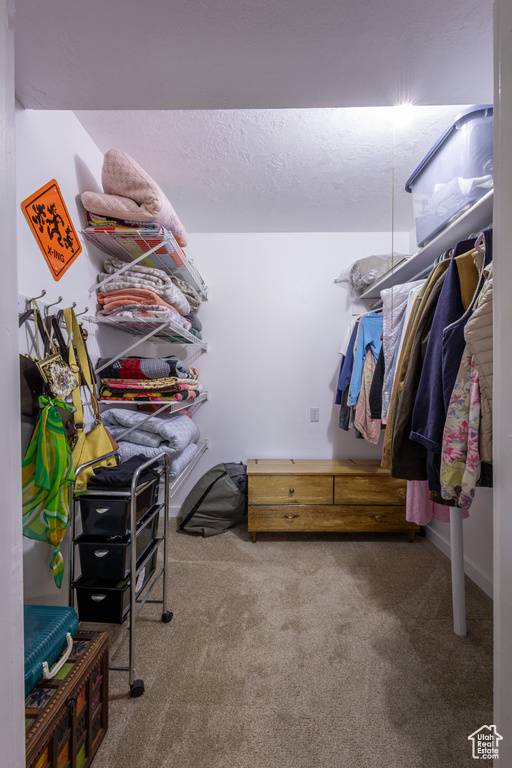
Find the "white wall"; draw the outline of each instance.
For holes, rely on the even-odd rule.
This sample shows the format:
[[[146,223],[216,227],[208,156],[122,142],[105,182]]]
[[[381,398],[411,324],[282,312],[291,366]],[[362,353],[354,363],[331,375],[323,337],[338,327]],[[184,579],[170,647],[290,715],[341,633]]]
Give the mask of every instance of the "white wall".
[[[11,768],[23,768],[25,761],[23,670],[22,545],[21,522],[21,477],[19,411],[19,376],[16,297],[17,289],[16,260],[16,233],[13,223],[16,214],[14,193],[15,185],[14,99],[14,53],[11,23],[13,11],[12,3],[0,0],[0,169],[0,223],[3,239],[2,279],[0,283],[0,347],[2,355],[2,438],[0,442],[0,486],[2,490],[2,534],[0,540],[0,616],[0,647],[2,651],[2,694],[0,698],[0,763]]]
[[[357,258],[390,251],[390,233],[294,233],[260,234],[192,234],[188,251],[209,287],[209,301],[203,304],[199,313],[209,350],[194,363],[211,399],[198,410],[195,420],[203,436],[209,439],[210,447],[198,465],[192,481],[211,466],[223,461],[245,461],[250,458],[379,458],[382,450],[337,427],[339,408],[334,402],[340,363],[339,349],[353,312],[366,309],[360,301],[356,306],[346,290],[332,281]],[[395,250],[408,249],[408,234],[397,234]],[[320,408],[320,421],[312,424],[309,419],[309,407]],[[182,493],[175,504],[181,503]]]
[[[40,304],[51,303],[63,296],[59,307],[70,306],[75,300],[77,313],[86,307],[95,308],[87,291],[94,281],[100,259],[97,250],[84,245],[82,252],[58,282],[54,280],[20,207],[22,201],[53,178],[57,180],[74,226],[78,233],[84,224],[83,211],[78,194],[89,189],[100,189],[101,168],[103,156],[73,114],[69,112],[25,111],[20,106],[16,110],[16,155],[17,159],[16,178],[17,190],[18,292],[26,296],[39,296],[44,288],[46,295]],[[56,588],[49,565],[52,552],[48,544],[23,538],[23,551],[24,599],[26,603],[67,604],[68,598],[66,577],[61,591]],[[20,350],[28,351],[27,329],[20,332]],[[25,448],[32,430],[28,425],[22,424],[23,447]],[[67,554],[67,535],[62,547],[63,554]],[[90,334],[96,333],[93,326]]]

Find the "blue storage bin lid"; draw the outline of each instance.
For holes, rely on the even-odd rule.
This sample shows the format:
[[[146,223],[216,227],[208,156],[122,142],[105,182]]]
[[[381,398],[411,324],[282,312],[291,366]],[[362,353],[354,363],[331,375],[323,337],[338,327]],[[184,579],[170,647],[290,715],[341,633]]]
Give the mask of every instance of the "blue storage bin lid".
[[[459,114],[450,126],[446,130],[430,150],[420,164],[406,182],[405,189],[408,193],[413,191],[411,185],[424,168],[430,161],[433,156],[448,139],[458,126],[458,124],[468,122],[479,114],[486,117],[486,113],[493,115],[493,105],[476,105],[468,108]]]
[[[74,608],[57,606],[24,605],[24,654],[25,676],[25,693],[31,690],[34,686],[43,676],[43,662],[47,661],[50,665],[55,661],[66,646],[66,633],[70,632],[73,636],[78,628],[78,617]]]

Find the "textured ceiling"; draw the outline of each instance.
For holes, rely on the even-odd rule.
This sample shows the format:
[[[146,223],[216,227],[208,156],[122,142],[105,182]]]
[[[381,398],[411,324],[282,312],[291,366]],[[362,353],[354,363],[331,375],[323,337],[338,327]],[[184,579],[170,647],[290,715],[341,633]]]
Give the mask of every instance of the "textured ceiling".
[[[16,0],[16,95],[25,108],[70,109],[221,109],[392,105],[404,98],[423,104],[487,102],[492,99],[492,0],[278,0],[97,0],[79,3],[66,0]]]
[[[395,124],[397,110],[388,107],[341,109],[120,112],[76,112],[79,119],[102,151],[115,147],[129,153],[163,188],[186,227],[190,232],[355,231],[386,231],[391,229],[394,191],[394,230],[407,231],[413,227],[412,196],[404,191],[404,183],[439,136],[460,111],[461,107],[443,107],[415,107],[410,110],[407,125]],[[393,165],[393,135],[395,131],[395,148]]]
[[[26,109],[73,109],[101,150],[117,147],[131,154],[165,190],[188,231],[306,231],[389,230],[393,216],[395,230],[411,229],[413,225],[411,197],[403,191],[403,183],[460,109],[456,106],[433,111],[418,106],[408,129],[396,128],[396,156],[393,170],[393,126],[388,106],[408,99],[418,105],[462,105],[492,102],[492,0],[236,0],[116,0],[75,3],[64,0],[15,0],[16,96]]]

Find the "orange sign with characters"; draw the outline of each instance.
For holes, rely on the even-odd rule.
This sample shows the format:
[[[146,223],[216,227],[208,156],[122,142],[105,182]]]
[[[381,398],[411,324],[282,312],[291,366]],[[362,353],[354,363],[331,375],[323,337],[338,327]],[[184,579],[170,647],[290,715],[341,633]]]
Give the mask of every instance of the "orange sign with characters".
[[[64,202],[57,181],[54,179],[21,203],[24,214],[37,240],[46,261],[55,280],[58,281],[81,252],[82,247]]]

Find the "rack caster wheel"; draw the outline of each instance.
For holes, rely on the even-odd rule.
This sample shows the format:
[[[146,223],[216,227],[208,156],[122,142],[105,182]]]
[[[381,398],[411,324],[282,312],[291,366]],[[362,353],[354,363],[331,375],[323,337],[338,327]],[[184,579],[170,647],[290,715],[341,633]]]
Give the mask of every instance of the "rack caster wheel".
[[[144,682],[139,679],[133,682],[130,687],[130,697],[134,698],[139,697],[144,693]]]
[[[172,620],[173,616],[173,612],[169,611],[168,611],[162,615],[161,620],[164,623],[168,623]]]

